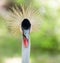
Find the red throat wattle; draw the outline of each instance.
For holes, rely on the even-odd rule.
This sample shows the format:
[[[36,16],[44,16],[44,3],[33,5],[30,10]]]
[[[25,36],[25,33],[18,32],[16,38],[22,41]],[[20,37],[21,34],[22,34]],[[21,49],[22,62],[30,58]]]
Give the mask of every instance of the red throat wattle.
[[[24,46],[27,48],[29,44],[28,39],[26,38],[23,39],[24,43]]]

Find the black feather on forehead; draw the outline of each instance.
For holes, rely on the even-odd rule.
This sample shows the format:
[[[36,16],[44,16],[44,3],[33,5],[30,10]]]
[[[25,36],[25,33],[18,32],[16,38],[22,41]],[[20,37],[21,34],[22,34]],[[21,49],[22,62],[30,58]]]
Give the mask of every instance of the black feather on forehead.
[[[31,25],[29,20],[28,19],[24,19],[22,22],[21,27],[24,29],[30,29]]]

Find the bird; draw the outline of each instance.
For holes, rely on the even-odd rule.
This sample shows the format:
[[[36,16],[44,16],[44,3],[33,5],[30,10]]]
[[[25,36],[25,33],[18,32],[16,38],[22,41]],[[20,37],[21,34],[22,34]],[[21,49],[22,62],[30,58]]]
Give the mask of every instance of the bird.
[[[20,32],[22,32],[22,36],[23,36],[23,41],[22,41],[22,63],[30,63],[29,59],[30,59],[30,48],[31,46],[30,46],[30,31],[32,30],[32,31],[37,31],[40,30],[40,24],[41,22],[40,22],[40,13],[39,13],[39,9],[34,8],[34,6],[32,6],[32,3],[30,2],[30,4],[28,6],[25,6],[25,4],[27,4],[26,2],[25,4],[19,4],[14,1],[9,1],[9,0],[6,0],[5,2],[3,2],[4,0],[1,1],[3,3],[0,5],[0,16],[2,16],[4,18],[6,23],[7,23],[7,26],[10,32],[13,34],[16,35],[16,36],[20,34]],[[8,1],[8,2],[7,1]],[[31,29],[30,29],[31,28]]]

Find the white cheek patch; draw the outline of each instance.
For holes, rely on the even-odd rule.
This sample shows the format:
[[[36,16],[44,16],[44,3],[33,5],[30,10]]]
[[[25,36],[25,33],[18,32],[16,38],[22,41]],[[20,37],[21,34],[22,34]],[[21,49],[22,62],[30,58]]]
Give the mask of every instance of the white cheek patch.
[[[23,41],[24,47],[28,48],[29,44],[29,30],[24,30],[23,37]]]

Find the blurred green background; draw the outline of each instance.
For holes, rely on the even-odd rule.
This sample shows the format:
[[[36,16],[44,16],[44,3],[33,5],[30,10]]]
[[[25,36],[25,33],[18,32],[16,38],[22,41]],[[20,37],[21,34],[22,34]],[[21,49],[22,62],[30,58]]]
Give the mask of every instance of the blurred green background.
[[[42,17],[40,17],[42,21],[42,22],[41,26],[40,31],[36,32],[33,33],[33,31],[30,36],[31,36],[31,63],[38,63],[36,62],[41,63],[60,63],[60,0],[17,0],[17,1],[20,5],[21,3],[26,5],[26,6],[31,2],[33,2],[33,6],[37,9],[39,9],[40,15]],[[4,58],[8,58],[19,57],[21,56],[21,45],[22,43],[21,40],[22,42],[21,35],[20,33],[20,38],[17,38],[13,36],[13,35],[9,33],[4,19],[0,16],[0,63],[4,63]]]

